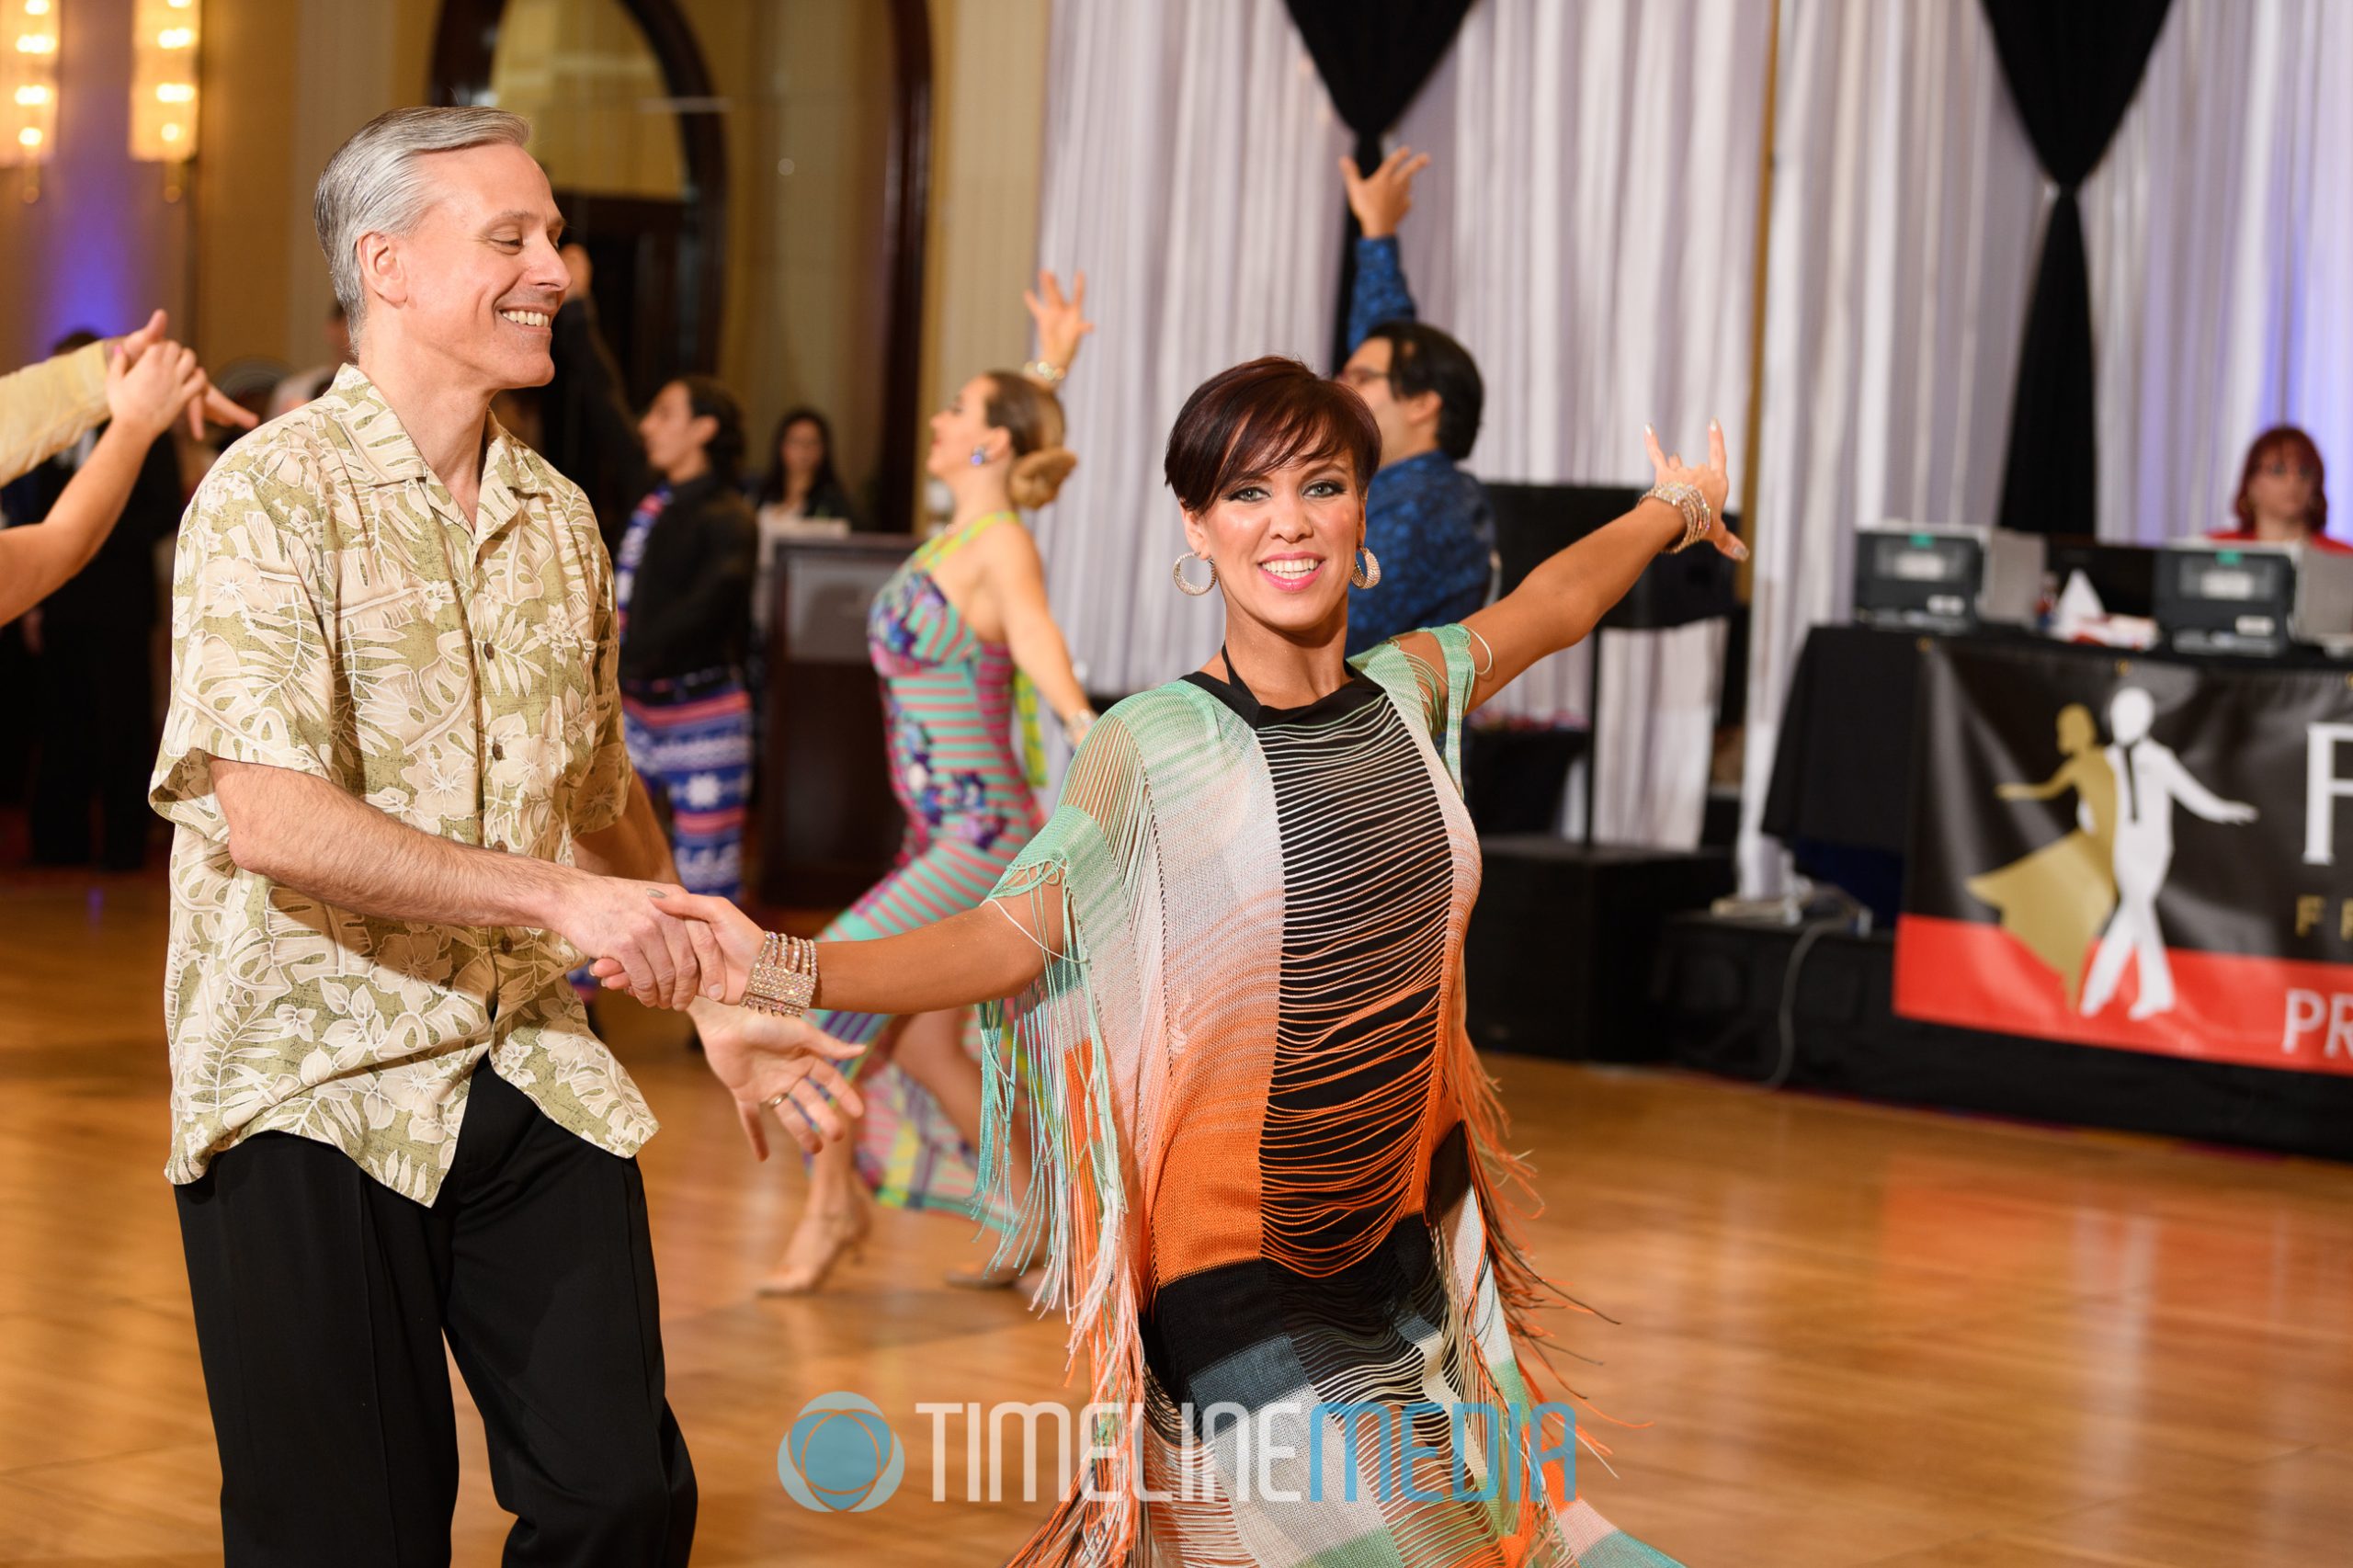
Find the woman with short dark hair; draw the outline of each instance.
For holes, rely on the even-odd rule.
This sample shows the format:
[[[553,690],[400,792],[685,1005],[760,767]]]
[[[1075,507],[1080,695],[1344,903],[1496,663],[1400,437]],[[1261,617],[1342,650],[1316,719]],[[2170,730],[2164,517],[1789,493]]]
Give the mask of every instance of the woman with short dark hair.
[[[1037,1167],[1008,1256],[1044,1240],[1050,1297],[1068,1308],[1095,1372],[1083,1482],[1015,1561],[1031,1564],[1150,1562],[1662,1562],[1580,1502],[1548,1498],[1544,1467],[1575,1441],[1561,1407],[1529,1427],[1539,1369],[1524,1362],[1537,1309],[1560,1300],[1510,1235],[1506,1189],[1528,1183],[1463,1025],[1462,950],[1481,862],[1458,771],[1462,720],[1532,663],[1585,637],[1659,551],[1700,543],[1745,555],[1719,517],[1728,487],[1722,432],[1695,467],[1648,444],[1658,483],[1630,513],[1540,564],[1514,592],[1460,624],[1410,632],[1345,660],[1349,583],[1377,586],[1381,565],[1363,550],[1365,485],[1378,460],[1378,428],[1358,395],[1289,359],[1239,365],[1197,389],[1175,424],[1165,463],[1191,551],[1176,564],[1177,588],[1223,594],[1223,644],[1204,668],[1112,709],[1079,750],[1057,811],[979,908],[893,938],[812,945],[764,935],[730,904],[697,898],[680,911],[714,924],[730,963],[720,994],[762,1009],[929,1009],[1006,996],[991,1026],[983,1175],[1008,1193],[1017,1102],[1024,1106]],[[782,1046],[807,1026],[763,1018],[754,1039]],[[1216,1411],[1241,1412],[1252,1460],[1235,1461],[1235,1422]]]

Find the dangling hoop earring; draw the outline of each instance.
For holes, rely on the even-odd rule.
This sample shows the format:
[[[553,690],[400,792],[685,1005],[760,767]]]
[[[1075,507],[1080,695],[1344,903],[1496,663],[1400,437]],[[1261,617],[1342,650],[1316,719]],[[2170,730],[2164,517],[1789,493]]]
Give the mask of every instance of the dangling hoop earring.
[[[1360,560],[1352,565],[1350,578],[1352,585],[1361,590],[1369,590],[1377,586],[1381,578],[1381,569],[1377,558],[1369,548],[1359,547]]]
[[[1218,576],[1214,562],[1195,552],[1188,552],[1176,558],[1172,567],[1172,575],[1176,587],[1188,596],[1198,597],[1205,595],[1217,585]],[[1208,583],[1197,585],[1185,576],[1185,567],[1187,561],[1199,559],[1207,562],[1210,567],[1210,577]]]

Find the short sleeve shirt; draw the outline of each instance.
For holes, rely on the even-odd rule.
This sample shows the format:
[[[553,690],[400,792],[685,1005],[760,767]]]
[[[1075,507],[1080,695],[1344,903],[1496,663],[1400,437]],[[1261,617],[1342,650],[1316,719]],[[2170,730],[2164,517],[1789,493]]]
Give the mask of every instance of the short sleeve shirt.
[[[569,863],[575,837],[618,821],[631,780],[620,724],[610,566],[583,493],[492,422],[475,519],[470,524],[369,379],[347,366],[323,397],[242,438],[212,469],[189,508],[176,547],[170,702],[150,800],[175,825],[165,997],[176,1131],[166,1176],[194,1182],[215,1155],[259,1131],[290,1132],[340,1148],[383,1185],[430,1204],[453,1157],[471,1074],[483,1059],[559,1125],[618,1156],[633,1154],[656,1127],[635,1085],[590,1029],[565,975],[580,957],[552,931],[446,926],[358,915],[237,867],[211,782],[213,757],[287,768],[325,779],[400,823],[454,842]]]

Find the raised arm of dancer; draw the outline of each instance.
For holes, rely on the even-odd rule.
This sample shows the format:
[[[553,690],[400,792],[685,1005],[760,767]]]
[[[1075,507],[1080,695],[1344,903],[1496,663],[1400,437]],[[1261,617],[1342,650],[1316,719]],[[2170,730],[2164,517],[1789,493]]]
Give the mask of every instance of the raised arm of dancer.
[[[1351,352],[1378,326],[1387,322],[1417,320],[1416,308],[1403,272],[1395,234],[1410,208],[1412,181],[1431,160],[1401,145],[1370,174],[1362,173],[1351,155],[1339,160],[1348,203],[1360,230],[1349,304],[1348,346]]]
[[[133,365],[119,349],[108,365],[105,377],[106,404],[112,417],[85,462],[63,488],[44,521],[0,532],[0,625],[31,608],[83,569],[104,543],[138,481],[152,445],[204,391],[208,383],[191,351],[166,341],[147,348]]]
[[[2226,824],[2241,824],[2255,820],[2258,814],[2256,807],[2249,803],[2226,801],[2214,793],[2192,776],[2172,753],[2164,754],[2163,762],[2168,779],[2168,791],[2194,814],[2209,822]]]
[[[1066,729],[1091,710],[1087,696],[1075,675],[1065,640],[1050,609],[1044,583],[1042,564],[1035,542],[1025,528],[1000,528],[980,536],[981,562],[985,585],[1002,618],[1005,641],[1017,665],[1038,688]]]
[[[1513,592],[1468,618],[1465,624],[1479,635],[1493,656],[1476,680],[1470,704],[1474,708],[1490,699],[1537,660],[1580,642],[1629,590],[1651,562],[1682,537],[1685,520],[1676,506],[1663,500],[1644,499],[1628,513],[1540,562]],[[1712,513],[1707,541],[1734,560],[1746,556],[1746,547],[1722,526],[1722,510],[1728,490],[1725,444],[1721,427],[1711,421],[1707,465],[1694,469],[1662,450],[1654,433],[1645,429],[1645,440],[1658,484],[1683,483],[1699,487]]]
[[[119,354],[127,365],[135,365],[147,347],[162,340],[168,320],[159,309],[140,330],[83,347],[0,377],[0,483],[10,482],[65,448],[109,415],[108,367]],[[188,404],[192,435],[201,438],[205,418],[241,428],[252,428],[256,417],[206,382],[201,396]]]
[[[1071,292],[1065,297],[1055,272],[1040,269],[1036,290],[1024,290],[1023,300],[1033,319],[1041,361],[1066,375],[1075,359],[1084,337],[1095,330],[1095,324],[1085,318],[1086,276],[1083,270],[1074,272]]]

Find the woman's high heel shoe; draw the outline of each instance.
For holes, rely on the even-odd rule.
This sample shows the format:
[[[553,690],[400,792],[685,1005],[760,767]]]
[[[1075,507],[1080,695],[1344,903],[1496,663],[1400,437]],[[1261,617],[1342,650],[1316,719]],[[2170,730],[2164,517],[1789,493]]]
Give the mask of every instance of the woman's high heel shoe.
[[[871,1214],[863,1202],[853,1209],[806,1212],[801,1219],[776,1269],[757,1283],[756,1293],[762,1296],[790,1296],[816,1292],[845,1254],[854,1261],[860,1257],[871,1226]]]

